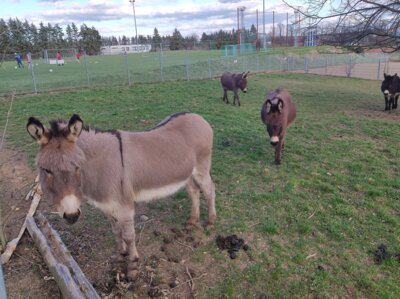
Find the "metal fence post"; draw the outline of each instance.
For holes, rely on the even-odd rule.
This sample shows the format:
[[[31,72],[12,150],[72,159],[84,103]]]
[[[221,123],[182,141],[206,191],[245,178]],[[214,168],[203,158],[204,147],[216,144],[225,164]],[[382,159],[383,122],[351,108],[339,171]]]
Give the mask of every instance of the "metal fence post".
[[[125,62],[127,70],[128,80],[128,85],[131,86],[131,77],[129,69],[128,60],[127,54],[126,50],[124,54],[125,58]]]
[[[379,58],[378,62],[378,66],[377,77],[378,81],[380,78],[380,63],[381,63]]]
[[[186,76],[186,80],[189,80],[189,70],[188,61],[188,57],[186,54],[185,61]]]
[[[163,58],[162,43],[160,43],[160,53],[159,57],[160,65],[160,80],[163,81],[164,81],[163,70]]]
[[[288,72],[290,68],[290,58],[288,55],[286,58],[286,66]]]
[[[30,65],[32,77],[34,91],[36,95],[37,93],[37,88],[35,76],[34,67],[34,63],[32,62],[31,61]]]
[[[305,73],[308,73],[308,60],[306,56],[304,58],[304,69]]]
[[[211,67],[211,60],[209,56],[208,58],[208,66],[209,78],[211,79],[212,78]]]
[[[327,75],[328,65],[328,59],[326,56],[325,63],[325,75]]]
[[[352,63],[351,56],[349,56],[349,61],[348,68],[347,77],[351,77],[351,65]]]
[[[90,80],[88,67],[86,55],[86,51],[84,51],[84,61],[86,73],[87,79],[87,84],[89,88],[90,86]]]

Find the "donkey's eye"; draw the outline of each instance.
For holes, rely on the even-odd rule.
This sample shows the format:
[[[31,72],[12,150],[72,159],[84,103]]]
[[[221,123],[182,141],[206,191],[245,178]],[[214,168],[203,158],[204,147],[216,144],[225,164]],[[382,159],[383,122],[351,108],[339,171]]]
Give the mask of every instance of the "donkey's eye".
[[[54,173],[50,170],[45,168],[42,168],[42,169],[46,174],[51,175]]]

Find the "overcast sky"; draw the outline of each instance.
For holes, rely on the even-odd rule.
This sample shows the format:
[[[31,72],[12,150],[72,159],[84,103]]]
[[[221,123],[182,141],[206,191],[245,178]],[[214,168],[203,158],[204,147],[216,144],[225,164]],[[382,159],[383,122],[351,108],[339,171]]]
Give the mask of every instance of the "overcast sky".
[[[243,1],[213,0],[135,0],[136,19],[138,34],[147,35],[152,35],[155,26],[162,35],[171,34],[176,27],[184,36],[194,34],[201,36],[202,32],[210,33],[220,29],[229,30],[237,27],[237,7],[242,6],[246,7],[244,18],[245,28],[256,23],[256,9],[259,9],[259,29],[262,33],[262,19],[263,1],[247,0]],[[38,25],[41,21],[45,23],[58,24],[64,26],[73,22],[78,26],[84,23],[89,26],[94,26],[103,36],[118,35],[134,36],[135,31],[132,4],[127,0],[33,0],[2,0],[0,18],[7,20],[12,17]],[[281,0],[265,0],[266,23],[272,23],[272,11],[280,13],[274,22],[286,22],[286,11],[293,13],[282,5]]]

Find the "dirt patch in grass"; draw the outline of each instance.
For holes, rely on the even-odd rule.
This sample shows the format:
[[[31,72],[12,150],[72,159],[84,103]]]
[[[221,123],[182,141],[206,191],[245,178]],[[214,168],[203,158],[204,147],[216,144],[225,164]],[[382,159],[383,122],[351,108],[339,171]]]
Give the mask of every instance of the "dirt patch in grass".
[[[384,103],[382,99],[382,110],[375,110],[359,109],[352,111],[348,111],[344,112],[346,115],[353,116],[357,115],[358,117],[361,116],[368,118],[383,120],[400,121],[400,110],[396,110],[386,111],[383,110],[384,106]]]
[[[51,205],[43,199],[38,208],[49,220],[51,224],[57,231],[84,273],[102,298],[191,298],[199,294],[206,295],[209,289],[223,279],[212,253],[215,249],[215,233],[206,234],[202,229],[186,230],[183,225],[186,219],[170,226],[152,216],[146,205],[141,204],[136,207],[136,240],[140,258],[139,278],[133,282],[126,281],[123,272],[118,271],[112,261],[111,256],[114,252],[114,240],[109,223],[101,212],[87,205],[83,206],[83,215],[76,225],[70,226],[56,215],[51,213]],[[61,298],[58,287],[28,233],[26,232],[9,263],[3,266],[7,291],[9,298]],[[1,154],[1,199],[2,215],[6,216],[5,232],[9,241],[16,236],[23,222],[30,203],[25,197],[36,175],[27,164],[25,157],[8,150],[3,150]]]
[[[58,288],[45,264],[42,259],[32,240],[25,233],[15,253],[7,264],[3,265],[7,293],[9,298],[60,298]],[[26,162],[26,158],[19,153],[10,151],[3,147],[0,156],[0,204],[3,223],[4,221],[4,232],[8,241],[16,237],[24,221],[25,217],[31,202],[24,199],[28,191],[33,184],[35,175]],[[42,207],[46,205],[46,203],[42,203]]]

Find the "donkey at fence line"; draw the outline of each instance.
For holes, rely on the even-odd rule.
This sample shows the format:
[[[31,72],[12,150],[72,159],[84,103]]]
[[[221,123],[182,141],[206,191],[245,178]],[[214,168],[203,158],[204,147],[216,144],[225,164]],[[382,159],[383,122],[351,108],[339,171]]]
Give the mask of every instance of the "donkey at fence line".
[[[381,90],[384,95],[385,101],[385,110],[387,110],[396,109],[398,104],[398,100],[400,93],[400,79],[396,73],[392,76],[385,73],[384,74],[384,79],[382,82],[381,86]]]
[[[286,131],[296,117],[296,107],[292,100],[292,98],[288,91],[284,89],[277,89],[268,94],[266,100],[262,106],[261,113],[261,118],[266,127],[270,140],[271,145],[275,147],[275,164],[281,164],[281,153],[283,146],[284,148]]]
[[[210,175],[213,139],[212,127],[201,116],[191,113],[178,113],[168,117],[151,130],[140,132],[131,132],[116,130],[103,131],[84,127],[81,118],[77,115],[73,115],[68,123],[64,121],[51,121],[48,129],[38,119],[30,117],[27,124],[27,132],[41,145],[36,160],[39,171],[40,183],[44,193],[55,205],[60,216],[70,223],[75,223],[81,214],[80,203],[86,201],[103,211],[111,223],[118,251],[117,261],[122,262],[128,253],[127,273],[129,278],[134,278],[138,275],[137,266],[139,258],[135,243],[134,216],[134,203],[169,196],[185,186],[192,201],[191,215],[187,225],[197,225],[199,220],[200,190],[207,200],[208,210],[207,226],[212,226],[216,220],[215,197],[215,187]]]
[[[227,91],[230,90],[234,92],[233,104],[236,105],[236,100],[237,98],[238,106],[240,106],[240,102],[238,94],[238,89],[242,90],[242,92],[246,93],[247,91],[247,76],[249,72],[237,74],[233,74],[228,72],[224,72],[226,73],[223,73],[220,79],[222,87],[224,91],[223,97],[222,100],[228,104],[229,104],[229,100],[227,95]]]

